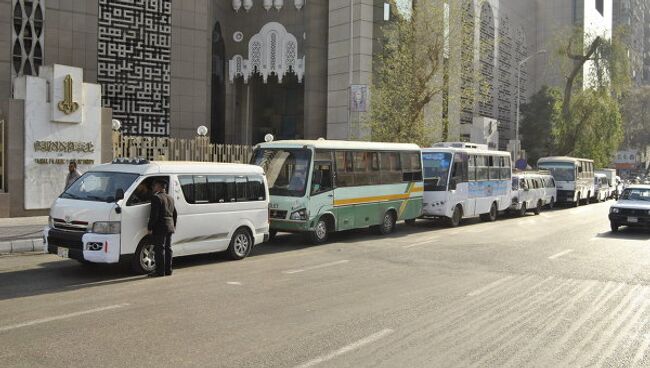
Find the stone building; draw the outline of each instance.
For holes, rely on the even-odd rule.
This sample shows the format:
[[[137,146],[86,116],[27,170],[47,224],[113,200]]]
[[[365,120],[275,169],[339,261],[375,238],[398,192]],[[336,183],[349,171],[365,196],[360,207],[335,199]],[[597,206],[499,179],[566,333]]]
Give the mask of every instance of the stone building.
[[[630,59],[631,75],[631,79],[636,86],[650,83],[650,0],[613,0],[613,25],[614,29],[620,28],[625,32],[623,41],[627,48]]]

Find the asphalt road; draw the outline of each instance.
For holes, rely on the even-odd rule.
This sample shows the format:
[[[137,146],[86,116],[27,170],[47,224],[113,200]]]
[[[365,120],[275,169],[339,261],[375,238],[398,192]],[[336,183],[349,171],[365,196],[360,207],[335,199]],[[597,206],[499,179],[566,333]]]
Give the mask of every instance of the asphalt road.
[[[650,359],[650,231],[625,230],[612,234],[606,217],[610,202],[485,223],[471,221],[458,229],[448,229],[424,220],[411,227],[400,223],[397,233],[388,237],[371,236],[366,229],[335,235],[327,245],[307,246],[298,235],[280,235],[276,242],[257,247],[251,257],[235,263],[215,254],[178,259],[173,277],[153,279],[131,276],[122,267],[88,267],[50,255],[0,257],[0,365],[4,367],[444,367],[602,366],[621,367],[649,367]]]

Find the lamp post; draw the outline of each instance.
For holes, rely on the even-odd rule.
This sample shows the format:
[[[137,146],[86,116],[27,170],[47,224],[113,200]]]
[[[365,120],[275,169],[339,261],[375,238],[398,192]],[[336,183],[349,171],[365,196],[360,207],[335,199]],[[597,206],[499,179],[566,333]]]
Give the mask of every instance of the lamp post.
[[[516,109],[515,136],[514,159],[516,165],[518,158],[520,142],[519,135],[520,108],[520,96],[521,68],[523,64],[524,64],[532,58],[538,55],[548,52],[544,49],[540,49],[536,53],[525,58],[518,63],[517,72],[517,90]]]

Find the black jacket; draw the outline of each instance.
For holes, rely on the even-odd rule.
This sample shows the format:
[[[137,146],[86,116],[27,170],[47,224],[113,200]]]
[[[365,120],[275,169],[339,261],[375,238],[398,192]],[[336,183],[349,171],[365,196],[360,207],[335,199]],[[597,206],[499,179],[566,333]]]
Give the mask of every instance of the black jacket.
[[[164,234],[169,233],[174,233],[177,219],[177,213],[174,204],[173,197],[163,192],[160,192],[153,195],[151,199],[151,210],[148,225],[148,229],[156,233],[160,233]]]

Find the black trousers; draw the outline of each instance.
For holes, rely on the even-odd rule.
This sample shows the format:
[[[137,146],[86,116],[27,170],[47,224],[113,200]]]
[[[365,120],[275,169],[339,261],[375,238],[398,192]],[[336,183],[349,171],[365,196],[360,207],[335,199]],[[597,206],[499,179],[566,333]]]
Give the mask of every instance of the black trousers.
[[[155,269],[156,274],[160,276],[172,274],[172,259],[173,253],[171,245],[171,241],[172,233],[164,233],[158,234],[154,232],[153,237],[154,250],[156,270]]]

